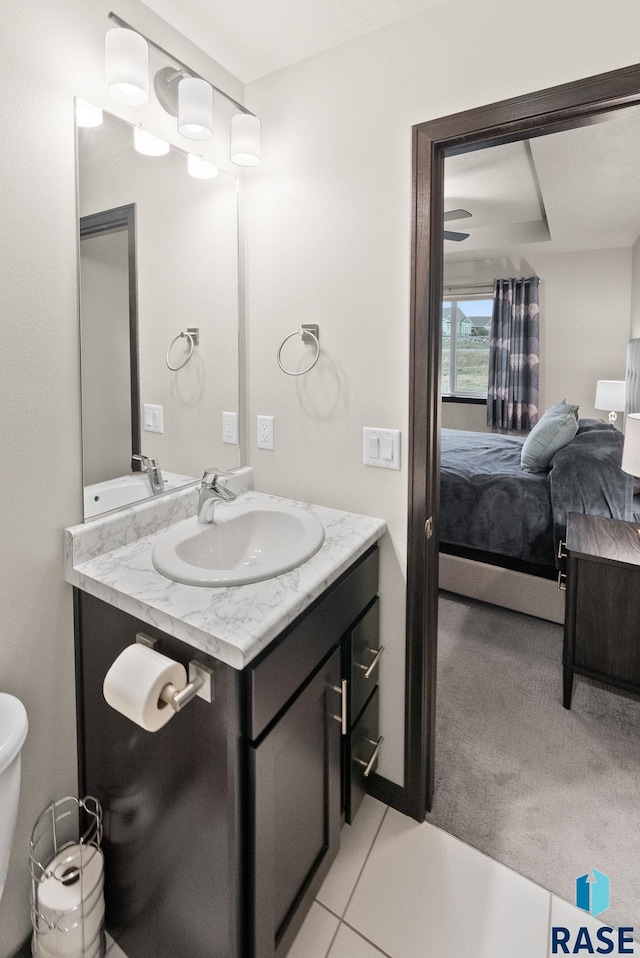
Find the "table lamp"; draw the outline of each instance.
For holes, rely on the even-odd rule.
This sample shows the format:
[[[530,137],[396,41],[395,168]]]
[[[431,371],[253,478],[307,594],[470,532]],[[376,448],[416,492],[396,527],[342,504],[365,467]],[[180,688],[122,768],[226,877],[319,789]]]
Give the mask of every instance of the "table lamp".
[[[617,419],[617,411],[623,411],[625,407],[626,391],[626,385],[625,381],[617,381],[599,380],[597,383],[594,407],[599,410],[609,410],[609,422],[614,426]]]

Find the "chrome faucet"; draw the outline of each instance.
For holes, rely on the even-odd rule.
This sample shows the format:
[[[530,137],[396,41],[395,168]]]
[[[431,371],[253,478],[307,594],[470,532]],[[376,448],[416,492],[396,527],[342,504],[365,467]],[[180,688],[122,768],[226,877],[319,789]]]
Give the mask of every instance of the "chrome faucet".
[[[155,458],[146,456],[141,454],[136,454],[132,456],[132,460],[139,461],[142,465],[142,470],[146,475],[150,487],[151,495],[157,495],[165,491],[164,481],[161,470],[160,465]]]
[[[205,470],[200,488],[197,515],[197,522],[204,524],[214,522],[214,513],[215,503],[222,501],[229,502],[235,500],[238,496],[227,488],[228,479],[232,478],[230,473],[212,467]]]

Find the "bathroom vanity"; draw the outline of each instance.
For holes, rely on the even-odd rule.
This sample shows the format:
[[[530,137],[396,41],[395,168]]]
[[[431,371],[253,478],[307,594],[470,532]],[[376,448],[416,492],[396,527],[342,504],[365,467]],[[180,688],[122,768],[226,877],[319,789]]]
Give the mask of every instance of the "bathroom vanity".
[[[108,928],[129,958],[176,958],[270,958],[287,952],[339,848],[342,823],[353,821],[378,754],[378,538],[385,531],[383,522],[311,506],[326,527],[326,542],[315,556],[288,574],[235,589],[201,589],[166,581],[150,566],[149,553],[158,534],[149,517],[150,503],[134,517],[138,537],[105,552],[104,545],[127,541],[122,514],[99,521],[91,546],[81,534],[93,524],[68,531],[67,576],[75,587],[80,789],[103,804]],[[193,660],[213,670],[212,703],[196,698],[156,733],[146,732],[106,704],[102,693],[103,678],[118,654],[138,639],[156,641],[155,649],[186,666]],[[190,509],[189,491],[183,491],[168,509]],[[128,564],[129,577],[117,571]]]

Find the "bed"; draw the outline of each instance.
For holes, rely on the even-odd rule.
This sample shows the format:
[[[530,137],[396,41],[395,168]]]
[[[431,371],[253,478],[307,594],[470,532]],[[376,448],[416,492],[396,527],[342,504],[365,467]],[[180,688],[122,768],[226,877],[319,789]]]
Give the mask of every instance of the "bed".
[[[574,439],[556,453],[547,473],[528,473],[521,470],[520,459],[524,438],[501,434],[467,432],[449,429],[442,429],[441,454],[440,548],[443,552],[553,579],[564,564],[558,557],[558,544],[565,534],[567,516],[571,511],[623,519],[634,519],[633,478],[621,471],[623,434],[607,423],[583,418]]]

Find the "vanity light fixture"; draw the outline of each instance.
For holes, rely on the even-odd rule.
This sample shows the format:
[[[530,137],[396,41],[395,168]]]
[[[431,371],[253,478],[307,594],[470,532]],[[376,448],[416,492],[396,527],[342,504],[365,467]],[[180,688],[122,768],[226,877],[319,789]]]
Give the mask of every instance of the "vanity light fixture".
[[[99,107],[79,97],[76,97],[76,120],[78,127],[85,128],[92,128],[99,127],[103,122],[103,110]]]
[[[146,103],[149,98],[149,47],[145,38],[131,29],[119,26],[108,31],[106,35],[106,75],[108,92],[115,99],[125,104],[138,105]]]
[[[234,164],[245,167],[257,165],[260,161],[261,149],[261,122],[255,115],[246,113],[241,113],[233,116],[231,122],[230,159]]]
[[[187,164],[189,174],[195,178],[202,179],[213,179],[218,175],[219,171],[218,167],[203,158],[201,155],[187,154]]]
[[[127,22],[111,11],[107,17],[118,26],[107,32],[107,75],[109,92],[123,102],[131,104],[147,102],[149,93],[149,47],[153,47],[158,53],[174,62],[175,67],[163,67],[155,73],[154,88],[158,102],[167,113],[178,117],[178,131],[190,140],[203,140],[211,137],[213,130],[213,93],[222,96],[240,111],[232,118],[230,159],[238,166],[252,166],[260,163],[260,120],[245,107],[223,90],[207,81],[161,46],[136,32]],[[110,61],[111,52],[120,46],[133,45],[132,37],[143,42],[145,49],[145,69],[139,73],[144,73],[144,85],[136,70],[124,75],[130,79],[116,80],[116,72]],[[134,80],[137,76],[145,91],[143,99],[133,99]],[[134,58],[136,64],[140,65],[140,60]],[[139,47],[138,58],[143,53]]]
[[[165,155],[169,152],[170,146],[168,142],[149,132],[144,130],[140,127],[134,127],[134,146],[136,151],[141,154],[149,156],[161,156]]]
[[[181,79],[178,85],[178,132],[189,139],[202,140],[211,138],[213,125],[213,89],[207,81],[198,77],[187,76]]]

